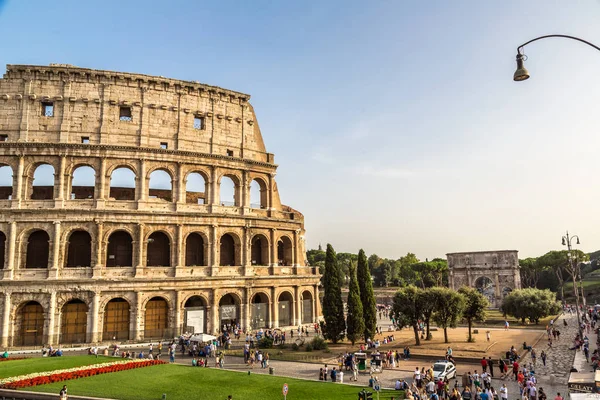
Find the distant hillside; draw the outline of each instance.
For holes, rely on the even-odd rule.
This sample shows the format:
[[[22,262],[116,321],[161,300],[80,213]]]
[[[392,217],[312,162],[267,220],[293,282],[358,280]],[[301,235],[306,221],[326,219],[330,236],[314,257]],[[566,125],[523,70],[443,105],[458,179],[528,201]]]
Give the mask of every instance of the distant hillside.
[[[600,259],[600,250],[590,253],[588,253],[590,257],[590,261],[591,261],[595,260]]]

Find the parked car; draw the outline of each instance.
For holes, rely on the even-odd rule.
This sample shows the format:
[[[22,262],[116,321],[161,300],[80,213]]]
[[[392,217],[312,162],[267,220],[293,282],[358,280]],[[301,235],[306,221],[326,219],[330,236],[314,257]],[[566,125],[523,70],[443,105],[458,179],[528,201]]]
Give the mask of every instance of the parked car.
[[[456,368],[454,364],[448,361],[437,361],[433,366],[433,371],[434,379],[437,383],[438,380],[447,378],[449,380],[455,378],[457,373]]]

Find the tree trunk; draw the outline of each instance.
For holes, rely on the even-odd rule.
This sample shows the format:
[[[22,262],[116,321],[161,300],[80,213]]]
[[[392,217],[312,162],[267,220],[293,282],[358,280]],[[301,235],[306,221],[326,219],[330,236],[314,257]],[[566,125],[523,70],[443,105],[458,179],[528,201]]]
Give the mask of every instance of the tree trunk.
[[[448,328],[444,327],[444,337],[445,343],[448,343],[448,340],[447,329]]]
[[[468,322],[468,342],[472,342],[472,331],[471,333],[472,325],[472,321],[469,317]]]
[[[432,337],[430,333],[430,319],[429,317],[426,321],[426,340],[431,340]]]
[[[413,327],[413,329],[415,337],[415,345],[419,346],[420,344],[420,339],[419,335],[418,328],[417,324],[414,324]]]

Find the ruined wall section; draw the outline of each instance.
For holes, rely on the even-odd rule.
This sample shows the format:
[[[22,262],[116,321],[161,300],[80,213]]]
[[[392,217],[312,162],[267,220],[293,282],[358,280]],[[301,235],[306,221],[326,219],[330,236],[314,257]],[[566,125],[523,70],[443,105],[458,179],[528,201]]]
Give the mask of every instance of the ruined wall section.
[[[3,79],[0,79],[0,100],[2,104],[0,116],[0,135],[8,135],[7,140],[15,142],[64,143],[80,143],[84,140],[93,145],[139,146],[145,148],[160,148],[165,146],[171,150],[179,150],[241,158],[274,164],[274,157],[266,151],[254,111],[249,102],[249,95],[199,83],[144,75],[86,69],[65,65],[52,65],[47,67],[20,65],[9,65]],[[122,108],[131,108],[131,118],[121,119]],[[44,115],[44,104],[51,104],[53,109],[52,115]],[[197,123],[200,119],[201,128]]]

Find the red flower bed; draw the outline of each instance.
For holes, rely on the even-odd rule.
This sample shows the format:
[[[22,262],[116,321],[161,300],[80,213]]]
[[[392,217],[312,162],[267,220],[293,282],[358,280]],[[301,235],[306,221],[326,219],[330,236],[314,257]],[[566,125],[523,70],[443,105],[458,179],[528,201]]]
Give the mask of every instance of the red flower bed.
[[[166,363],[165,361],[157,360],[147,360],[139,362],[132,362],[112,365],[90,369],[85,369],[77,371],[53,374],[42,376],[11,382],[0,386],[0,388],[11,389],[17,389],[69,380],[88,377],[101,374],[123,371],[136,368],[141,368]]]
[[[0,362],[6,361],[17,360],[21,360],[29,358],[27,357],[11,357],[7,358],[0,358]]]

